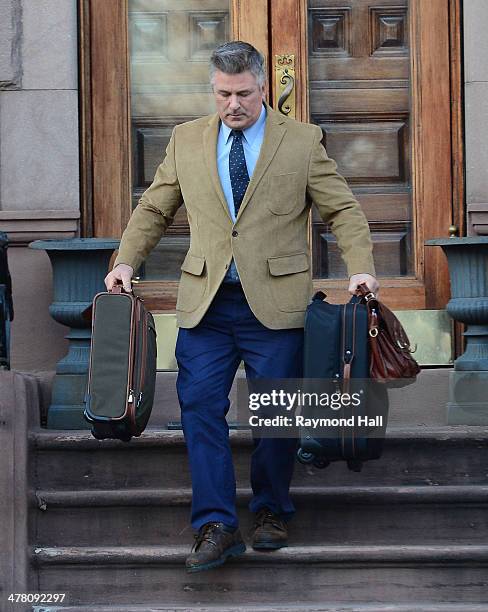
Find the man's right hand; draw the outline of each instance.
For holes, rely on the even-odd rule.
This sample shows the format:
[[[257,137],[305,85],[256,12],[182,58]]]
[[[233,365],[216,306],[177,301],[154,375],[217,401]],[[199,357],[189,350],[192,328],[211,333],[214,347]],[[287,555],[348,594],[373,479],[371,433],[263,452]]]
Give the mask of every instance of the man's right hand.
[[[108,291],[111,291],[117,280],[121,280],[125,291],[130,292],[132,291],[131,283],[131,279],[134,273],[133,269],[130,265],[126,264],[119,264],[105,277],[104,281]]]

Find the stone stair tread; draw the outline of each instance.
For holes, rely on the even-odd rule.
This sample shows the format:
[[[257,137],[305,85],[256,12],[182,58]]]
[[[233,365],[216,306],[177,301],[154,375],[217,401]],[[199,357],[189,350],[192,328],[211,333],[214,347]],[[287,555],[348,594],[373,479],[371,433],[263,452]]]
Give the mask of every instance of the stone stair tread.
[[[154,428],[147,428],[139,438],[134,438],[128,443],[117,440],[96,440],[88,430],[51,430],[53,429],[32,429],[29,435],[29,442],[39,449],[47,448],[51,449],[108,448],[119,448],[123,446],[126,448],[162,446],[180,446],[185,444],[183,431]],[[405,441],[416,440],[459,441],[473,440],[483,442],[488,442],[488,426],[457,426],[425,427],[417,426],[415,427],[391,427],[387,429],[386,440]],[[230,432],[231,443],[235,446],[252,446],[252,440],[250,431],[240,430],[235,430]]]
[[[291,546],[269,553],[258,552],[248,548],[244,554],[229,562],[233,564],[256,563],[261,565],[294,564],[314,564],[331,565],[372,563],[376,565],[432,564],[477,565],[488,565],[488,545],[438,544],[425,544],[419,545],[352,545],[348,544],[334,545]],[[56,547],[31,547],[31,561],[38,566],[67,564],[74,565],[132,565],[143,564],[172,565],[179,564],[183,565],[189,551],[188,546],[174,545],[144,545],[146,546]]]
[[[449,603],[445,602],[437,604],[418,602],[384,604],[386,603],[367,603],[347,604],[339,602],[333,602],[317,605],[300,603],[287,605],[247,605],[243,602],[239,605],[224,606],[198,605],[187,606],[163,604],[126,605],[122,604],[110,605],[84,605],[50,606],[50,612],[159,612],[243,612],[299,612],[429,612],[486,612],[487,603],[474,604],[455,602]],[[41,607],[34,606],[31,612],[40,612]]]
[[[313,501],[319,499],[333,503],[388,504],[456,503],[468,504],[473,503],[488,503],[488,485],[441,485],[367,486],[351,485],[347,486],[332,486],[292,487],[291,491],[294,498]],[[192,493],[191,488],[165,488],[161,489],[131,488],[125,489],[45,490],[38,489],[35,493],[37,504],[43,510],[50,506],[59,507],[84,507],[129,506],[139,505],[144,506],[181,506],[190,504]],[[237,488],[237,502],[245,503],[251,496],[252,492],[250,488]]]

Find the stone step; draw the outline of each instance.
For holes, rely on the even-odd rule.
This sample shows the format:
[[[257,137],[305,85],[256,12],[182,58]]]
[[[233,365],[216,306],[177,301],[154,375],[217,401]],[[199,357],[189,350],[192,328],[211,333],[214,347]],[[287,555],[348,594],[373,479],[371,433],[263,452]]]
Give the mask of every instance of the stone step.
[[[112,489],[135,488],[161,489],[165,487],[174,489],[191,487],[183,432],[152,429],[147,429],[142,436],[127,443],[116,440],[98,441],[85,431],[32,430],[28,438],[36,456],[36,480],[32,485],[37,489]],[[323,470],[297,463],[293,481],[294,486],[350,486],[354,485],[375,486],[485,484],[488,473],[486,458],[488,443],[488,427],[458,427],[433,428],[389,428],[382,457],[378,460],[367,462],[360,473],[349,471],[344,462],[337,462]],[[238,486],[249,487],[249,463],[252,446],[252,437],[247,431],[232,431],[230,437],[233,449],[235,470]]]
[[[413,600],[438,604],[442,602],[482,603],[486,601],[488,584],[488,545],[341,545],[290,547],[269,553],[250,551],[217,569],[195,574],[187,574],[183,568],[188,547],[176,546],[63,547],[34,547],[31,552],[31,562],[37,570],[36,583],[29,586],[31,591],[67,593],[67,604],[125,604],[130,600],[140,603],[179,604],[193,607],[211,604],[218,601],[220,605],[243,605],[288,604],[299,599],[302,606],[330,601],[352,604],[364,602],[411,604]]]
[[[396,604],[360,603],[351,605],[338,602],[334,602],[317,605],[305,605],[301,604],[276,606],[272,604],[263,606],[248,606],[244,604],[233,606],[189,606],[148,604],[144,605],[100,605],[50,606],[48,612],[193,612],[244,612],[294,612],[486,612],[486,604],[445,603],[439,604],[432,604],[413,601],[407,604]],[[46,612],[45,606],[34,606],[31,612]]]
[[[446,426],[449,376],[451,368],[435,368],[433,369],[423,369],[413,384],[401,389],[390,389],[389,394],[390,403],[389,418],[389,425],[394,426]],[[180,421],[180,411],[175,387],[177,372],[168,372],[158,371],[156,379],[155,400],[148,427],[166,428],[168,421]],[[227,419],[231,422],[238,422],[237,411],[237,381],[245,378],[245,372],[240,368],[237,373],[229,397],[231,403]]]
[[[475,543],[488,540],[488,486],[422,486],[414,487],[332,487],[294,488],[291,493],[298,512],[290,525],[290,544],[299,546],[309,543],[350,544],[450,543],[454,534],[458,543]],[[159,543],[189,545],[192,540],[192,531],[189,524],[191,496],[191,489],[144,490],[140,489],[57,491],[38,490],[35,497],[36,508],[32,516],[35,524],[35,541],[38,546],[109,546],[121,541],[126,545],[150,545]],[[250,489],[238,489],[237,502],[243,538],[248,541],[252,526],[252,516],[247,507],[251,494]]]

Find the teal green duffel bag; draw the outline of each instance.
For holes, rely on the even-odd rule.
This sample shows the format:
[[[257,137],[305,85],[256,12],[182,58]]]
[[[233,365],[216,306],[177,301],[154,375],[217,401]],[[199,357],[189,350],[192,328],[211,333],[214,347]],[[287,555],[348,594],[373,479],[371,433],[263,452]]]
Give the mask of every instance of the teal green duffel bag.
[[[129,441],[134,436],[140,436],[148,422],[153,407],[156,373],[156,332],[153,316],[145,307],[142,299],[123,289],[122,285],[118,284],[109,292],[101,292],[95,296],[91,307],[92,331],[90,359],[87,388],[84,400],[85,405],[84,416],[91,425],[92,434],[96,439],[113,438]]]

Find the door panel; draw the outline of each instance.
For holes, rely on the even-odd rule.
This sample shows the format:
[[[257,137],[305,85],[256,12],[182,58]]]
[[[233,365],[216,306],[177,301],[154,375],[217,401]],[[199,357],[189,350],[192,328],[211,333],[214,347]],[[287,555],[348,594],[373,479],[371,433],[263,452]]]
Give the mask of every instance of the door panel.
[[[414,269],[412,237],[410,142],[408,4],[406,0],[350,0],[347,6],[338,7],[336,0],[309,0],[307,9],[308,41],[308,83],[310,111],[310,121],[321,127],[327,152],[337,162],[339,171],[347,180],[364,209],[370,223],[378,277],[412,276]],[[315,278],[346,278],[346,268],[339,255],[334,237],[316,213],[312,218],[313,272]],[[362,199],[365,195],[372,203],[377,194],[382,198],[377,200],[373,217]]]
[[[209,82],[208,61],[211,52],[216,46],[230,39],[230,0],[129,0],[129,31],[131,74],[131,112],[133,177],[132,206],[135,207],[144,190],[151,184],[157,167],[161,162],[173,128],[177,124],[214,112],[213,96]],[[189,228],[185,209],[182,205],[166,234],[147,258],[139,273],[146,281],[155,280],[162,282],[179,279],[181,264],[189,247]]]

